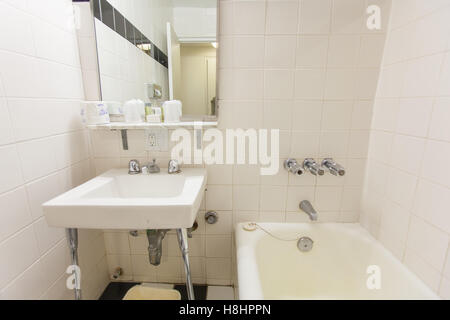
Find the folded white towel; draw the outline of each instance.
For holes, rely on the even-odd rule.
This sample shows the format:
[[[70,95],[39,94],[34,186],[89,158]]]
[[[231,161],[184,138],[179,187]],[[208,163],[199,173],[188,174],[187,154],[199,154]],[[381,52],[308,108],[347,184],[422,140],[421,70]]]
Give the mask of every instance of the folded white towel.
[[[88,125],[105,124],[109,123],[110,121],[108,110],[106,104],[103,102],[97,102],[91,101],[93,102],[84,102],[84,106],[82,109],[82,113],[85,117],[86,122]]]
[[[164,122],[170,123],[171,122],[180,122],[180,121],[182,114],[182,105],[181,101],[175,100],[170,100],[172,101],[167,101],[163,103]]]
[[[143,120],[145,116],[145,104],[143,101],[134,99],[136,100],[130,100],[125,103],[123,107],[123,111],[125,118],[125,122],[130,123],[138,123],[143,122]]]

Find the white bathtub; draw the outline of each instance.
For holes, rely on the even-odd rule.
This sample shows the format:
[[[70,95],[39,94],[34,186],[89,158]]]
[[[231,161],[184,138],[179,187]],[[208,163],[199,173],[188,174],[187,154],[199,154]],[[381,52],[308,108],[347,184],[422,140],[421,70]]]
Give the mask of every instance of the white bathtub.
[[[280,238],[295,238],[300,235],[310,237],[314,242],[313,249],[308,252],[302,252],[297,249],[297,241],[286,242],[277,240],[258,229],[254,231],[245,231],[242,224],[236,225],[236,247],[239,295],[240,299],[385,299],[436,299],[440,298],[358,224],[332,223],[316,224],[302,223],[257,223]],[[367,273],[367,268],[374,265],[379,267],[379,280],[380,288],[369,289],[366,283],[371,275]]]

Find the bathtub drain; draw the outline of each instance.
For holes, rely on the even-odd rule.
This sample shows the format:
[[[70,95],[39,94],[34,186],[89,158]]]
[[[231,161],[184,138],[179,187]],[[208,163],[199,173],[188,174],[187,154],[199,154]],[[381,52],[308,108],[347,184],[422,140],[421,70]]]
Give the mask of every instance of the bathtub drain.
[[[313,246],[313,241],[311,238],[307,237],[303,237],[298,240],[297,245],[298,249],[303,252],[308,252],[312,250]]]

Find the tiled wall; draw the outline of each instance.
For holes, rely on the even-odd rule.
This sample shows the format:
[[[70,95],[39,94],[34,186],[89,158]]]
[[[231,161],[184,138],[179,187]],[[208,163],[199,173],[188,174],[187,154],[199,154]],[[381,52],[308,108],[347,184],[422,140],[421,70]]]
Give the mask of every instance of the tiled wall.
[[[437,0],[394,0],[391,19],[377,94],[372,125],[367,176],[364,191],[361,223],[397,257],[429,286],[445,298],[450,299],[450,256],[449,252],[450,224],[450,135],[450,2]]]
[[[359,220],[360,198],[364,177],[372,109],[385,37],[384,33],[389,15],[389,1],[334,0],[270,1],[220,1],[219,50],[220,129],[233,128],[280,128],[280,166],[289,155],[301,161],[306,157],[313,157],[319,160],[331,156],[347,168],[346,177],[339,178],[328,174],[317,179],[308,172],[300,177],[294,177],[281,168],[276,176],[260,176],[258,166],[246,165],[208,165],[208,185],[204,203],[199,213],[200,227],[190,241],[194,281],[215,284],[230,284],[232,277],[232,224],[243,220],[287,222],[307,221],[307,216],[299,212],[298,205],[301,200],[309,199],[320,212],[319,221],[355,222]],[[162,266],[155,268],[147,263],[146,239],[144,233],[137,239],[123,233],[110,232],[105,235],[110,271],[120,265],[126,270],[123,279],[158,281],[175,281],[183,279],[182,266],[174,235],[170,235],[163,243],[164,251]],[[166,165],[171,153],[150,153],[145,151],[143,131],[128,131],[130,150],[122,150],[119,132],[95,131],[92,136],[93,150],[97,174],[114,167],[125,167],[131,158],[137,158],[144,163],[155,157],[162,166]],[[378,4],[382,7],[383,30],[369,31],[366,27],[366,9],[368,4]],[[203,215],[206,210],[217,210],[220,216],[217,226],[203,225]]]
[[[64,230],[48,227],[41,208],[43,202],[91,178],[90,153],[88,139],[79,117],[80,103],[84,98],[76,34],[73,27],[72,3],[68,0],[48,1],[29,1],[1,0],[0,6],[0,94],[0,299],[50,299],[73,298],[73,292],[66,289],[65,284],[68,275],[64,272],[69,264],[68,253]],[[83,272],[82,287],[86,298],[97,298],[108,281],[105,250],[102,233],[80,230],[80,259]]]
[[[265,221],[307,221],[307,215],[299,214],[298,205],[300,200],[309,199],[321,213],[318,220],[350,222],[358,221],[360,196],[368,144],[371,113],[385,37],[384,33],[389,13],[389,1],[333,0],[270,1],[220,1],[220,68],[219,72],[220,128],[280,128],[280,166],[289,155],[301,161],[306,157],[312,157],[319,161],[326,157],[332,157],[348,169],[346,176],[340,178],[327,174],[318,178],[308,174],[298,177],[289,174],[282,168],[276,176],[260,177],[256,168],[241,166],[230,168],[212,167],[209,191],[213,197],[222,199],[221,203],[227,203],[237,219],[248,217]],[[366,9],[368,4],[379,4],[382,9],[383,25],[381,30],[370,31],[366,27]]]

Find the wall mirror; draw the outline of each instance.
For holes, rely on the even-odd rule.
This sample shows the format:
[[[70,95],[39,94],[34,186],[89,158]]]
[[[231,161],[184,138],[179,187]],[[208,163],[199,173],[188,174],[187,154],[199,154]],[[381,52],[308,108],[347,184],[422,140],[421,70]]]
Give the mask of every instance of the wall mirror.
[[[146,103],[162,103],[167,100],[178,100],[182,102],[182,120],[213,120],[217,113],[216,95],[217,91],[216,72],[217,68],[216,53],[218,45],[217,40],[217,0],[90,0],[94,17],[101,92],[102,100],[121,104],[133,99],[139,99]],[[155,84],[160,87],[161,96],[154,95]]]

